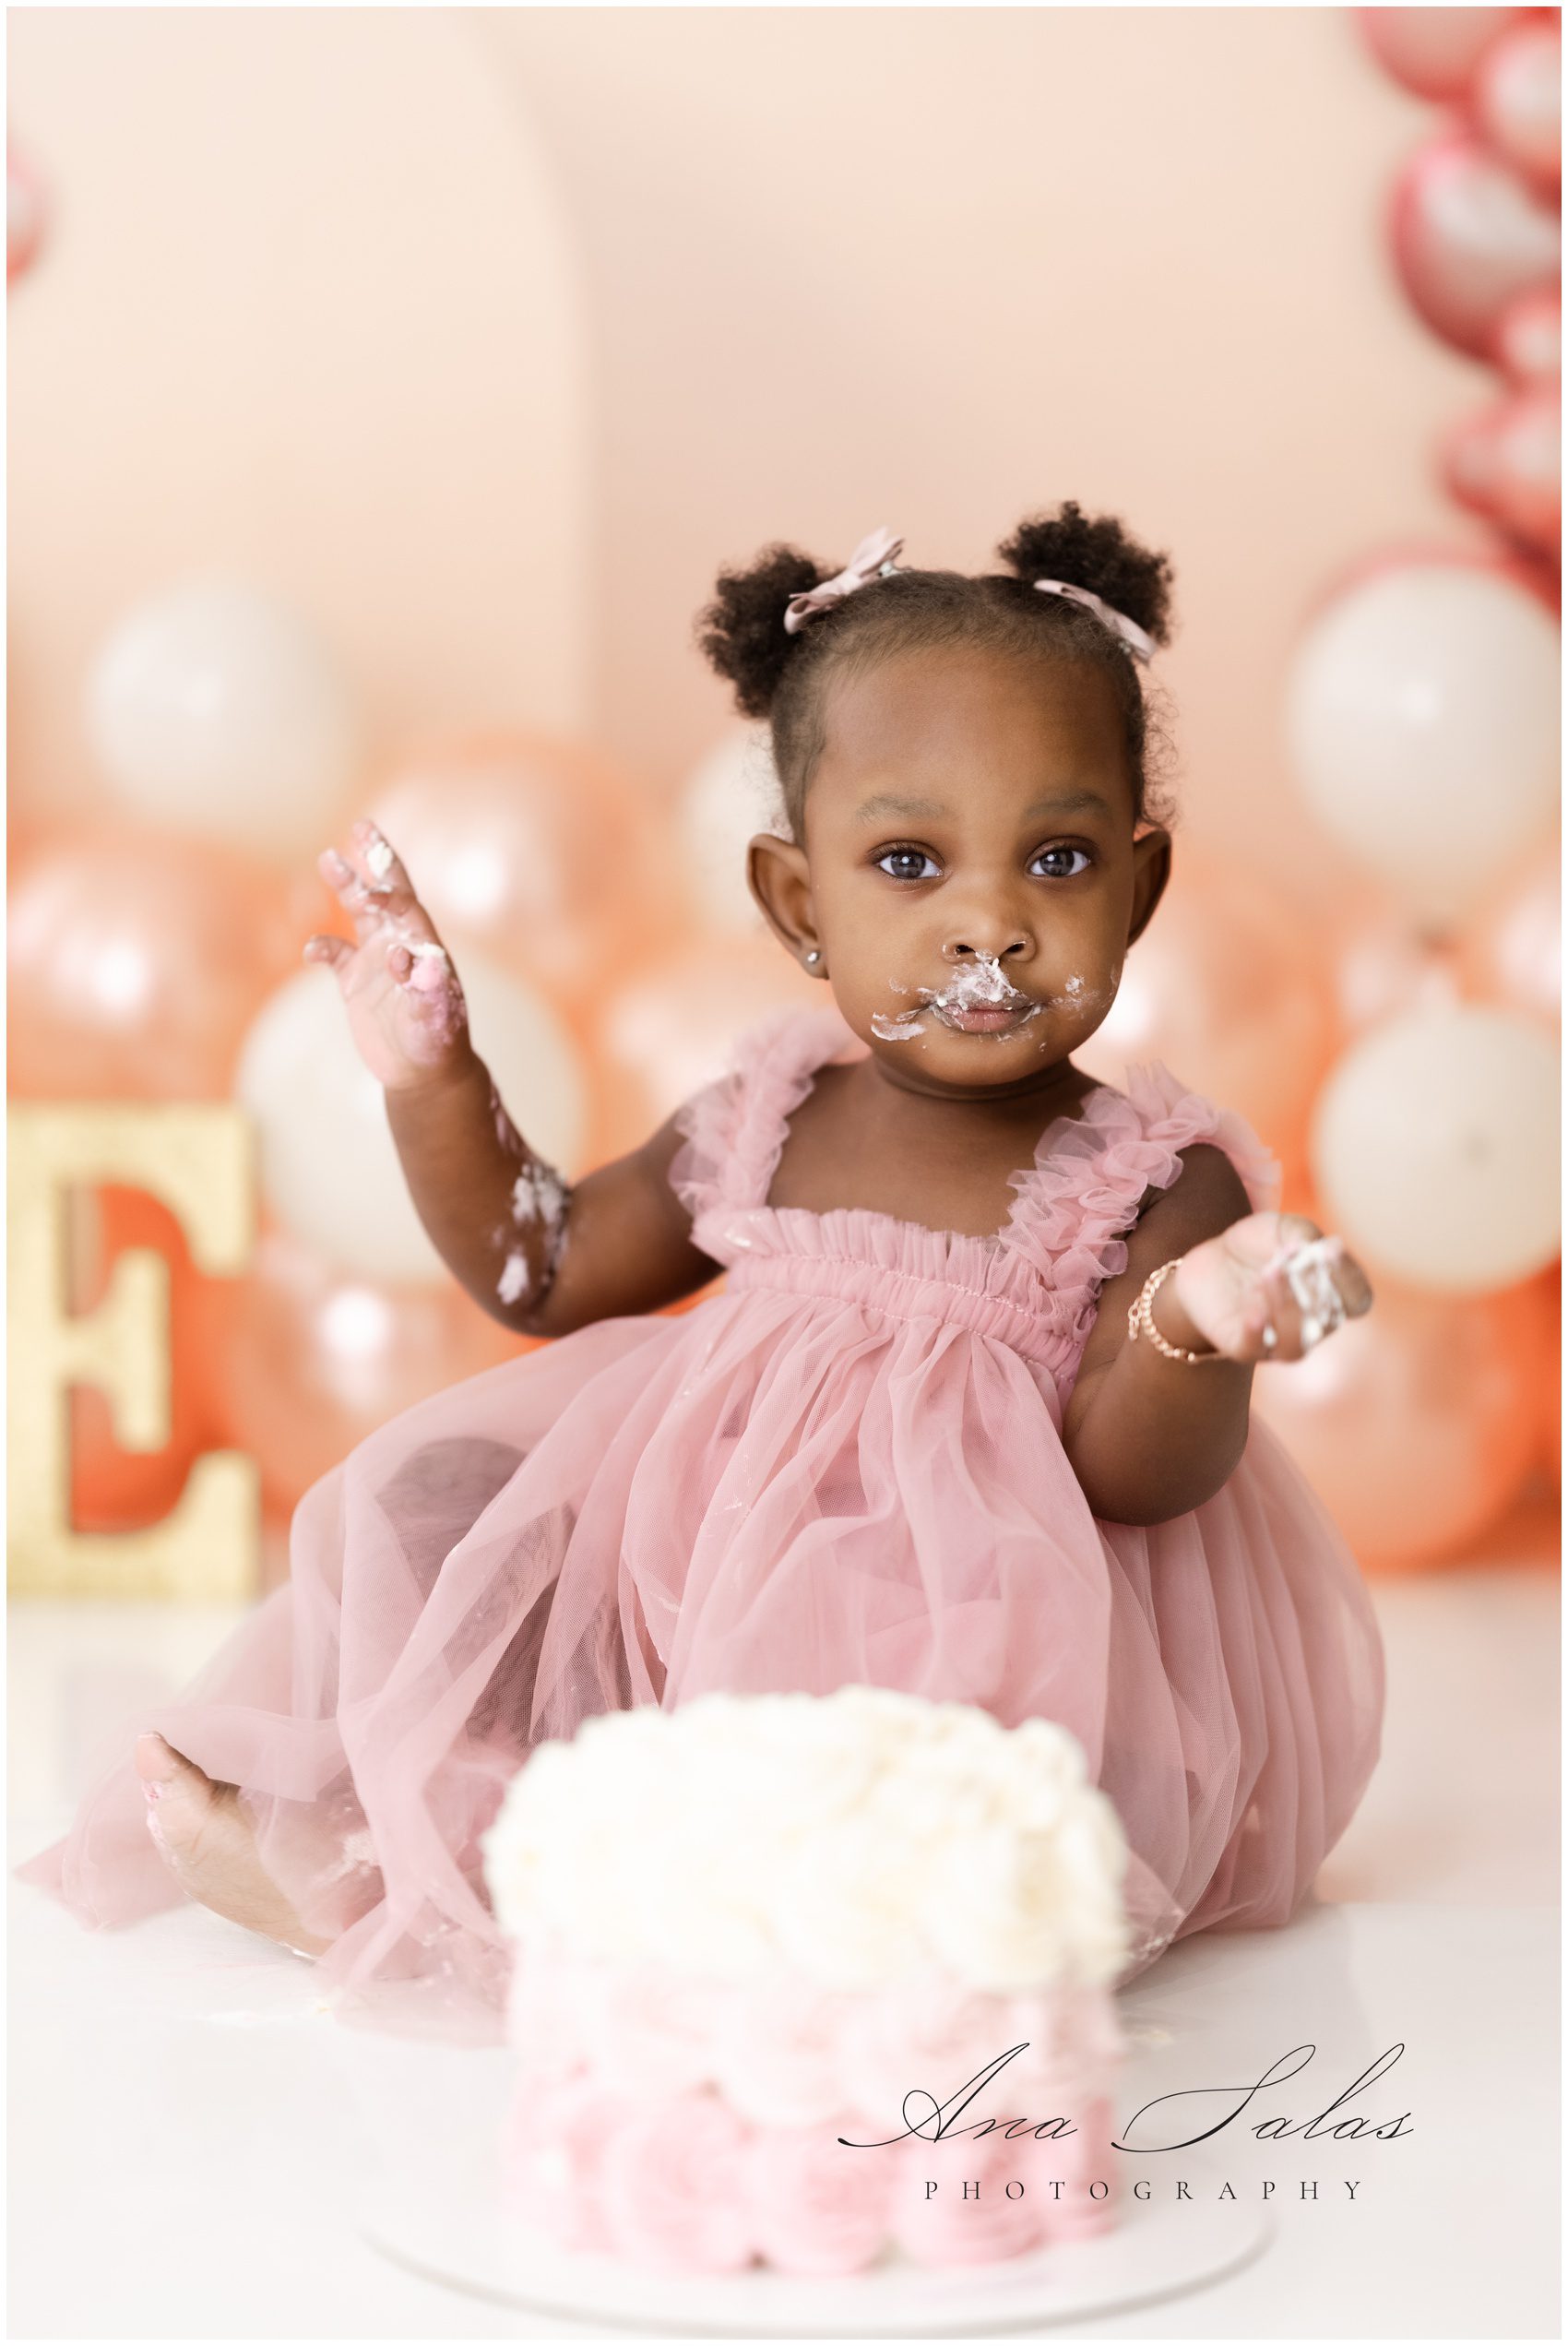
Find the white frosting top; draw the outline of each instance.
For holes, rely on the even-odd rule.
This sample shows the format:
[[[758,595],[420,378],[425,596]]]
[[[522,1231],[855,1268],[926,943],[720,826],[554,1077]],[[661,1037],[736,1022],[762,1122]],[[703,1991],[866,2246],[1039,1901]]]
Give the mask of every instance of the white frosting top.
[[[832,1988],[872,1989],[935,1968],[980,1990],[1006,1995],[1054,1984],[1097,1985],[1118,1974],[1131,1944],[1120,1890],[1129,1852],[1110,1799],[1087,1782],[1083,1748],[1063,1727],[1036,1719],[1009,1731],[981,1709],[854,1684],[831,1694],[703,1695],[670,1711],[650,1704],[587,1720],[571,1741],[541,1743],[514,1779],[483,1843],[487,1886],[503,1931],[600,1959],[672,1964],[702,1977],[740,1981],[793,1970]]]

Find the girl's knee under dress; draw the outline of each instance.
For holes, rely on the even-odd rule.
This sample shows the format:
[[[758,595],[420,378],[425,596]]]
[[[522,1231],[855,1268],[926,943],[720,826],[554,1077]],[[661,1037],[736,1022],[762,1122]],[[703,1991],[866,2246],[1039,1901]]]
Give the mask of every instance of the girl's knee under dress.
[[[1145,1193],[1177,1178],[1182,1147],[1207,1139],[1230,1154],[1255,1209],[1275,1202],[1277,1169],[1248,1128],[1151,1062],[1048,1128],[994,1238],[933,1230],[856,1207],[822,1213],[765,1204],[790,1117],[825,1062],[864,1051],[833,1008],[780,1011],[750,1030],[724,1075],[686,1102],[671,1182],[694,1216],[694,1241],[727,1270],[725,1287],[686,1312],[601,1320],[418,1405],[370,1437],[305,1495],[291,1528],[291,1571],[183,1694],[119,1732],[67,1836],[19,1870],[95,1925],[123,1923],[182,1900],[146,1832],[133,1734],[153,1727],[214,1778],[238,1785],[264,1861],[313,1933],[333,1940],[320,1965],[342,2008],[397,2024],[498,2033],[507,1957],[485,1899],[479,1840],[529,1748],[610,1708],[680,1702],[707,1690],[826,1692],[854,1681],[983,1706],[1007,1725],[1043,1716],[1070,1728],[1121,1816],[1132,1852],[1124,1888],[1135,1941],[1124,1981],[1191,1930],[1285,1923],[1355,1810],[1380,1750],[1384,1653],[1360,1574],[1325,1512],[1271,1433],[1258,1423],[1229,1483],[1203,1506],[1150,1529],[1096,1520],[1067,1462],[1059,1430],[1101,1282],[1118,1271]]]

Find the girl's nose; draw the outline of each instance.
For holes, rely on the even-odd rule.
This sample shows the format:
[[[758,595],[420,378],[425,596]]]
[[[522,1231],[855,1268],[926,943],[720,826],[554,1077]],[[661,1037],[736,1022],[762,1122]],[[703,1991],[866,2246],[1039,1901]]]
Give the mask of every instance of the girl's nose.
[[[1023,933],[1014,932],[1010,937],[992,943],[986,940],[981,932],[970,931],[964,938],[952,940],[944,948],[944,958],[956,960],[981,956],[1002,959],[1009,956],[1016,958],[1028,953],[1030,941]]]

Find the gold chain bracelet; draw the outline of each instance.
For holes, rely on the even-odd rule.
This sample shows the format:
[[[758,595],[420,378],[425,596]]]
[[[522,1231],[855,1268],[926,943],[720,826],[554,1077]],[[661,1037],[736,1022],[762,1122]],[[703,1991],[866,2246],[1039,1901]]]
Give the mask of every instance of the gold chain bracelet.
[[[1202,1352],[1183,1349],[1171,1344],[1158,1329],[1152,1317],[1152,1299],[1164,1279],[1176,1268],[1181,1256],[1169,1260],[1153,1270],[1146,1280],[1138,1296],[1128,1310],[1129,1341],[1135,1341],[1140,1333],[1145,1334],[1160,1352],[1170,1359],[1192,1364],[1226,1360],[1228,1355],[1217,1350]]]

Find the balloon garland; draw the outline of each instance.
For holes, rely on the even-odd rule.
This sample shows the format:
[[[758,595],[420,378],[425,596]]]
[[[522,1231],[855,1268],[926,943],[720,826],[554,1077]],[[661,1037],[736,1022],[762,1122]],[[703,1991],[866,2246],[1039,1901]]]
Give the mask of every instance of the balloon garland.
[[[160,1453],[127,1454],[95,1392],[74,1403],[73,1524],[108,1534],[164,1518],[202,1455],[229,1447],[255,1459],[274,1525],[352,1440],[423,1395],[525,1348],[446,1281],[403,1195],[374,1089],[356,1082],[329,987],[297,963],[303,938],[332,923],[308,860],[350,812],[374,811],[403,851],[453,947],[517,1122],[574,1173],[627,1149],[720,1064],[733,1032],[778,1004],[819,998],[768,935],[743,883],[743,843],[778,812],[765,741],[736,728],[696,769],[661,824],[655,792],[583,743],[463,732],[367,768],[356,698],[304,613],[242,577],[176,579],[121,615],[85,676],[85,730],[101,781],[100,812],[18,842],[11,874],[12,1083],[35,1102],[243,1102],[258,1144],[263,1233],[243,1277],[207,1277],[172,1218],[131,1185],[82,1193],[74,1210],[89,1238],[71,1309],[91,1306],[127,1245],[164,1257],[172,1319],[171,1440]],[[1157,1056],[1253,1120],[1287,1164],[1287,1204],[1343,1231],[1379,1279],[1379,1308],[1254,1393],[1371,1569],[1408,1568],[1459,1556],[1561,1453],[1550,1394],[1559,1338],[1550,1061],[1560,984],[1560,908],[1550,869],[1560,536],[1557,15],[1534,8],[1360,9],[1369,54],[1409,92],[1447,111],[1397,176],[1387,210],[1393,275],[1429,329],[1494,373],[1489,399],[1450,426],[1433,458],[1450,495],[1491,533],[1486,546],[1372,554],[1325,594],[1301,643],[1285,713],[1298,783],[1319,820],[1383,885],[1384,904],[1336,958],[1250,875],[1194,865],[1131,957],[1118,1006],[1083,1063],[1116,1082],[1126,1058]],[[8,280],[37,264],[48,223],[42,182],[8,150]]]
[[[1560,557],[1557,22],[1555,10],[1414,7],[1356,10],[1370,54],[1405,89],[1450,111],[1397,173],[1386,217],[1395,275],[1417,314],[1442,340],[1497,369],[1494,397],[1444,434],[1436,464],[1450,496],[1493,532],[1490,548],[1393,549],[1361,561],[1321,602],[1298,649],[1287,693],[1286,734],[1298,787],[1318,820],[1383,887],[1383,909],[1342,954],[1337,994],[1344,1044],[1312,1108],[1310,1151],[1316,1219],[1342,1232],[1379,1281],[1375,1310],[1296,1377],[1256,1381],[1257,1408],[1297,1455],[1369,1566],[1386,1569],[1458,1559],[1544,1465],[1556,1473],[1560,1256],[1557,1045],[1561,913],[1556,872]]]

